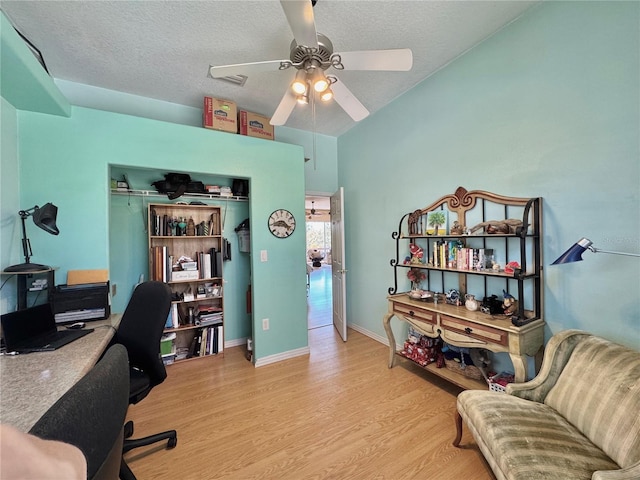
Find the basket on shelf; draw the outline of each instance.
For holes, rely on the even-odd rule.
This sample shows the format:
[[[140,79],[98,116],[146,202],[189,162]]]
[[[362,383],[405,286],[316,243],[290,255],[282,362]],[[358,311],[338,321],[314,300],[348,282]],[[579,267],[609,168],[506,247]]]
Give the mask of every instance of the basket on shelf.
[[[457,361],[450,359],[445,359],[445,364],[446,368],[464,376],[470,378],[477,380],[482,380],[483,378],[481,371],[473,365],[464,365]]]
[[[514,382],[514,374],[507,372],[503,372],[489,377],[488,385],[489,383],[489,390],[502,393],[506,393],[506,384]]]

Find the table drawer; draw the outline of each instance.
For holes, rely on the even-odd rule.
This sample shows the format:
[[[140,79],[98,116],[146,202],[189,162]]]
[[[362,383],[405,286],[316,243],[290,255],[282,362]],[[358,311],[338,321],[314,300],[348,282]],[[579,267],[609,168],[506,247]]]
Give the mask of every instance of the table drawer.
[[[444,315],[440,315],[440,323],[444,330],[458,333],[466,336],[484,341],[488,343],[496,344],[506,346],[508,345],[508,332],[504,331],[484,325],[471,322],[461,319]]]
[[[411,320],[425,322],[434,325],[437,323],[436,314],[428,310],[424,310],[413,306],[395,303],[394,306],[394,314],[399,315]]]

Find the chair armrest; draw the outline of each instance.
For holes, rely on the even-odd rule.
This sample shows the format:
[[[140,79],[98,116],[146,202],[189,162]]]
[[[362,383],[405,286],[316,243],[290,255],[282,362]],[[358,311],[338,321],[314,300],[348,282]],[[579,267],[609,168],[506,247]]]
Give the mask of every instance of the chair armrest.
[[[634,480],[640,478],[640,461],[629,467],[622,469],[618,470],[598,471],[594,472],[592,476],[592,480]]]
[[[578,330],[566,330],[556,334],[550,339],[545,348],[543,362],[540,371],[536,377],[528,382],[520,383],[514,383],[506,385],[506,393],[528,400],[543,403],[549,391],[556,383],[563,369],[571,355],[576,345],[585,337],[592,335],[586,332]]]

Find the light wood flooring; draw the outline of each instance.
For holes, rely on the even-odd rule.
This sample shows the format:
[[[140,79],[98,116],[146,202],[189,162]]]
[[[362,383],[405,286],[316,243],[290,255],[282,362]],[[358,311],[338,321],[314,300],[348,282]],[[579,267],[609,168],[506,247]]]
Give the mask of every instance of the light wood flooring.
[[[332,302],[332,269],[331,265],[322,264],[322,267],[314,269],[309,275],[310,281],[307,298],[308,310],[307,317],[309,329],[332,325],[333,321],[332,312],[333,307]]]
[[[247,360],[242,347],[226,349],[224,358],[209,357],[168,366],[168,379],[153,390],[145,400],[129,408],[129,418],[135,421],[135,438],[175,427],[178,433],[178,446],[170,451],[157,446],[128,452],[126,459],[139,480],[212,479],[248,480],[253,479],[357,479],[490,480],[495,479],[465,426],[461,449],[450,445],[455,436],[454,417],[457,388],[405,362],[392,369],[387,369],[388,347],[350,329],[348,342],[342,342],[332,326],[309,330],[311,354],[255,369]]]

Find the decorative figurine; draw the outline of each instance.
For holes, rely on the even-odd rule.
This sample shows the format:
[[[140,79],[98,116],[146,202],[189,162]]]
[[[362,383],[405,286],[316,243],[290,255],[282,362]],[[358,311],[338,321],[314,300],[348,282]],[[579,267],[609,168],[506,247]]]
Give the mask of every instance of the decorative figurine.
[[[422,247],[419,246],[413,243],[412,242],[409,246],[411,257],[410,263],[413,264],[421,264],[424,254]]]
[[[487,234],[512,234],[516,233],[517,228],[522,226],[522,221],[517,219],[507,219],[505,220],[493,220],[479,223],[470,229],[470,233],[473,233],[479,229],[484,228]]]
[[[409,235],[420,235],[422,230],[422,214],[421,210],[417,210],[409,215],[408,222],[408,227]]]
[[[510,294],[503,290],[504,299],[502,304],[503,310],[504,315],[511,315],[515,314],[518,310],[518,301]]]
[[[451,235],[462,235],[464,232],[464,228],[456,219],[453,224],[450,230]]]
[[[190,217],[187,223],[186,230],[186,235],[189,236],[195,236],[196,234],[196,229],[194,220]]]
[[[446,294],[446,299],[445,299],[447,304],[459,306],[462,304],[460,293],[459,291],[455,289],[450,289]]]
[[[508,274],[515,274],[515,271],[520,269],[520,265],[519,263],[515,261],[510,261],[512,262],[508,262],[504,269],[504,272]]]

